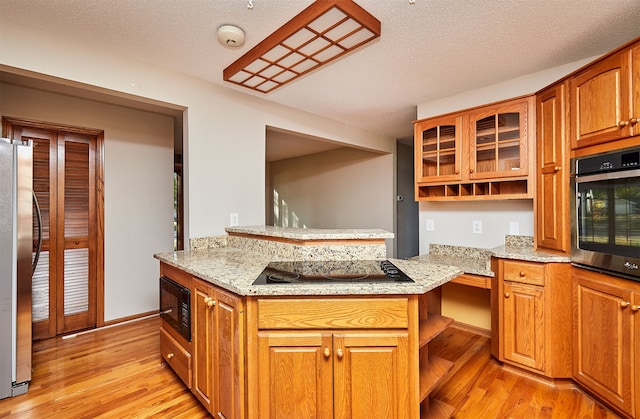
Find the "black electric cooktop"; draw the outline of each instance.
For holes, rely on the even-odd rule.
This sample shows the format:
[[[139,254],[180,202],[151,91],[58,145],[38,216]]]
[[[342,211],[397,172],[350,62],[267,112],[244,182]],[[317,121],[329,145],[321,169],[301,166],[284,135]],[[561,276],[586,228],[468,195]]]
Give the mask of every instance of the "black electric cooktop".
[[[415,282],[388,260],[348,260],[346,261],[293,261],[271,262],[263,271],[253,283],[253,285],[286,284],[297,283],[378,283]]]

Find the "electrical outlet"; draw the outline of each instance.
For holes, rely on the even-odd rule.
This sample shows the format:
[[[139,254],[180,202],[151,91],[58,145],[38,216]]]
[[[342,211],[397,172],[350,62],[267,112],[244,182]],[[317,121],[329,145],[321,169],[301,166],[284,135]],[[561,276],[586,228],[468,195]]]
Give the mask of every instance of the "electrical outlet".
[[[239,224],[239,220],[238,213],[230,213],[230,225],[231,227],[240,225]]]
[[[426,231],[433,232],[434,230],[434,220],[432,219],[427,219],[426,222]]]
[[[472,220],[472,230],[473,234],[482,234],[482,221],[478,220],[474,220],[473,222]]]
[[[515,221],[510,221],[509,224],[509,234],[512,235],[518,235],[519,233],[519,222]]]

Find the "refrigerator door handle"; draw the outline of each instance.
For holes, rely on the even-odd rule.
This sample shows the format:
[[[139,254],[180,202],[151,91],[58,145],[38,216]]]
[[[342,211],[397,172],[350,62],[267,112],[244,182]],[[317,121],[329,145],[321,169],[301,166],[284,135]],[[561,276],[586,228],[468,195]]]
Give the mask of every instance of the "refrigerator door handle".
[[[39,204],[35,191],[32,191],[33,202],[36,210],[37,226],[38,237],[35,255],[32,264],[32,275],[34,274],[37,266],[38,261],[40,256],[42,243],[42,217],[40,209]]]

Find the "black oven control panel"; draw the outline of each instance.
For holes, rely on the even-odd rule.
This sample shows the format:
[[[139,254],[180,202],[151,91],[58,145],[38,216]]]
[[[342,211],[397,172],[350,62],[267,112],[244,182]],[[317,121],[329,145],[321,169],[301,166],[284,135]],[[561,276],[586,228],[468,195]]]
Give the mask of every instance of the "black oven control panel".
[[[595,173],[619,171],[640,168],[640,149],[633,149],[635,150],[622,151],[592,156],[579,159],[576,163],[576,175],[594,174]]]

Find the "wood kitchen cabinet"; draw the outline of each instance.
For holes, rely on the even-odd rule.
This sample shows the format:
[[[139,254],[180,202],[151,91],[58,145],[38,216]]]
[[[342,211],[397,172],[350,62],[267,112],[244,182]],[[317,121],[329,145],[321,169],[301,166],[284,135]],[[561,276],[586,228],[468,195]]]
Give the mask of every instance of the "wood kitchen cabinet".
[[[533,197],[532,163],[534,142],[534,96],[528,96],[433,118],[419,120],[414,123],[416,200],[506,199]]]
[[[193,392],[214,417],[229,419],[244,417],[244,317],[243,299],[218,288],[205,281],[194,279],[192,302],[192,328],[194,355]]]
[[[640,284],[576,267],[573,272],[574,292],[574,324],[573,343],[574,349],[573,372],[574,379],[609,405],[628,417],[640,417],[638,392],[633,390],[640,384],[640,342],[638,338],[640,334]]]
[[[190,390],[193,385],[193,375],[192,342],[187,340],[178,332],[165,320],[161,316],[160,321],[160,352],[162,357],[165,361],[176,373]],[[161,276],[167,277],[185,287],[191,290],[192,284],[192,277],[188,274],[165,264],[161,264],[160,272]]]
[[[526,176],[529,170],[529,158],[528,143],[529,129],[529,120],[534,120],[533,105],[533,96],[521,99],[479,108],[469,113],[469,162],[468,175],[470,179],[485,179],[519,177]],[[531,140],[531,145],[535,145],[533,134]]]
[[[493,258],[492,263],[498,279],[496,287],[492,288],[492,352],[500,361],[552,378],[569,378],[571,374],[571,294],[570,267],[569,263],[543,263]]]
[[[255,373],[253,387],[258,395],[256,403],[250,400],[250,416],[262,418],[397,418],[417,418],[418,405],[415,391],[418,383],[416,357],[417,346],[412,348],[409,330],[410,311],[415,309],[415,297],[379,298],[291,298],[260,298],[248,307],[258,323]]]
[[[558,251],[567,255],[570,251],[570,237],[569,232],[570,218],[569,213],[570,191],[569,178],[570,172],[567,115],[567,94],[568,82],[564,81],[551,86],[536,94],[537,133],[536,157],[537,187],[535,211],[536,239],[537,248]]]
[[[429,182],[459,181],[461,177],[461,164],[462,158],[461,147],[463,123],[463,115],[455,114],[421,121],[414,124],[414,134],[416,141],[416,182]]]
[[[640,64],[640,41],[637,41],[590,65],[570,78],[571,116],[571,145],[572,149],[595,145],[634,136],[640,134]]]
[[[258,337],[260,372],[258,376],[259,388],[259,418],[371,418],[408,417],[408,387],[403,385],[395,387],[392,383],[408,383],[408,335],[406,331],[353,332],[281,331],[262,331]]]

